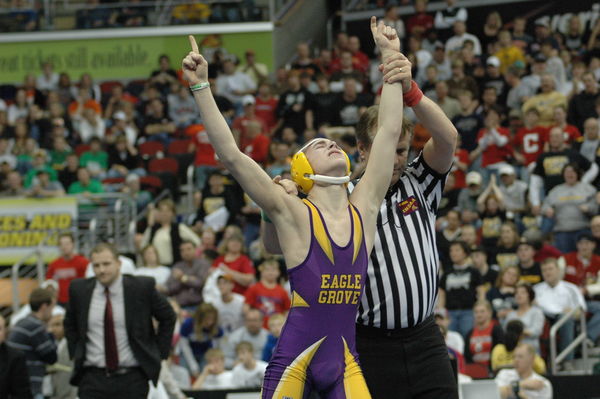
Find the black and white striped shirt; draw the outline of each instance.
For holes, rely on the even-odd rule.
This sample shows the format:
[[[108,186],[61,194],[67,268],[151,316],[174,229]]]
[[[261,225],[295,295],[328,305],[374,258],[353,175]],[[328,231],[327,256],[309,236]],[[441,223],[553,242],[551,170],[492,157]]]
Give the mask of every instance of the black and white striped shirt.
[[[420,155],[408,165],[403,175],[395,185],[391,187],[380,209],[377,221],[377,230],[367,272],[367,278],[357,317],[357,323],[366,326],[390,329],[402,328],[415,326],[432,314],[437,297],[438,285],[438,253],[436,244],[435,225],[436,216],[446,178],[429,167]]]

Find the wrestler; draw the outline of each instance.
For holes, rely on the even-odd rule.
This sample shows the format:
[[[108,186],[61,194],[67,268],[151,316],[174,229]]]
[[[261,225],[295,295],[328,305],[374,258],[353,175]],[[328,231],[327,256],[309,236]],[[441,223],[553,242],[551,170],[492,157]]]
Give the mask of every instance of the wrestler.
[[[266,374],[262,394],[263,399],[305,399],[314,390],[324,398],[371,398],[357,360],[355,346],[355,316],[363,286],[369,253],[372,248],[377,214],[388,187],[397,148],[389,143],[398,143],[402,129],[402,87],[400,83],[384,84],[378,120],[378,131],[372,143],[372,157],[360,182],[349,197],[346,188],[350,173],[348,157],[332,140],[316,139],[305,145],[293,158],[293,178],[307,195],[306,201],[287,194],[281,186],[274,184],[260,166],[239,151],[226,123],[214,102],[207,80],[207,62],[199,53],[195,40],[190,36],[192,50],[182,62],[185,77],[189,81],[210,141],[223,165],[228,169],[254,201],[266,212],[274,223],[289,272],[293,297],[292,307]],[[385,26],[373,17],[371,21],[372,34],[384,60],[399,54],[399,40],[394,29]],[[410,74],[408,60],[404,59],[406,78]]]

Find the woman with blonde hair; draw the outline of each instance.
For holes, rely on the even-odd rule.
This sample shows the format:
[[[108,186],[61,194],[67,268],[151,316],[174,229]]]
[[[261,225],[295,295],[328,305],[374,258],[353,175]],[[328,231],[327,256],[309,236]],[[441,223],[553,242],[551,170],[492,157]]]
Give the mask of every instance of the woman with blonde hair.
[[[135,268],[135,275],[147,276],[155,278],[157,290],[163,294],[167,292],[166,283],[172,271],[167,267],[160,264],[158,251],[153,245],[149,244],[144,247],[140,252],[142,267]]]
[[[487,299],[491,304],[496,318],[501,321],[506,317],[508,313],[512,311],[515,306],[515,291],[520,278],[520,272],[518,266],[509,266],[501,270],[497,278],[495,286],[489,290],[486,296]]]
[[[204,355],[208,350],[219,346],[219,341],[223,336],[223,331],[219,326],[218,310],[211,303],[204,303],[198,306],[193,316],[185,319],[181,326],[180,333],[183,347],[188,347],[191,351],[191,357],[189,352],[184,349],[184,361],[193,374],[198,372],[203,366],[205,362]]]

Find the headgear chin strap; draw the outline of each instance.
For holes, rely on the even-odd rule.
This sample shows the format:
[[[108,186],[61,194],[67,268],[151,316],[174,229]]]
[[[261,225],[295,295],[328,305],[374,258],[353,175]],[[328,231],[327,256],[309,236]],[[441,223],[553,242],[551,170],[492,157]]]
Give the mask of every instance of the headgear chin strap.
[[[320,139],[313,139],[305,145],[293,156],[291,164],[291,170],[292,180],[297,184],[298,184],[304,193],[308,193],[313,186],[315,181],[323,183],[339,185],[348,183],[350,180],[350,160],[346,153],[342,151],[346,159],[347,169],[347,176],[336,177],[323,175],[314,174],[314,171],[307,158],[304,152],[304,150],[315,142],[324,139],[318,138]]]
[[[339,185],[347,183],[350,181],[350,176],[345,176],[337,177],[322,175],[308,174],[310,175],[306,175],[306,177],[314,181],[320,182],[323,183],[334,184]]]

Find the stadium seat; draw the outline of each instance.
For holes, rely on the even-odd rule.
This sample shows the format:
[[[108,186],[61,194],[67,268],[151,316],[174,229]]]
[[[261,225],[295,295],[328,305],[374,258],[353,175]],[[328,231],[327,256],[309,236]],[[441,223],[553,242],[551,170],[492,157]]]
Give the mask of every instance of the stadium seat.
[[[164,146],[162,143],[154,141],[148,141],[139,145],[139,152],[143,159],[147,159],[151,157],[156,156],[157,153],[165,151]]]
[[[129,82],[125,88],[125,91],[129,93],[134,96],[139,98],[144,89],[147,82],[146,80],[134,80]]]
[[[177,175],[179,170],[179,164],[177,160],[173,158],[166,158],[156,159],[151,159],[148,165],[148,172],[153,173],[168,172]]]
[[[113,87],[118,86],[122,86],[122,83],[119,81],[105,81],[99,85],[101,90],[102,94],[110,94],[112,90]]]
[[[465,363],[465,372],[463,373],[474,379],[485,379],[490,378],[490,373],[488,367],[484,365],[476,363]]]
[[[0,86],[0,98],[8,101],[12,101],[14,98],[17,90],[15,85],[9,84],[3,84],[1,85]]]
[[[75,147],[75,152],[79,158],[85,152],[89,151],[91,147],[90,146],[89,144],[80,144]]]
[[[177,140],[170,142],[167,153],[171,155],[187,154],[190,152],[188,152],[191,142],[191,140]]]
[[[125,178],[121,177],[115,177],[113,178],[106,178],[102,180],[102,183],[105,184],[121,184],[125,182]]]
[[[148,188],[152,191],[156,191],[161,189],[163,185],[161,180],[157,177],[148,175],[150,176],[146,176],[140,177],[140,183],[143,188]]]

